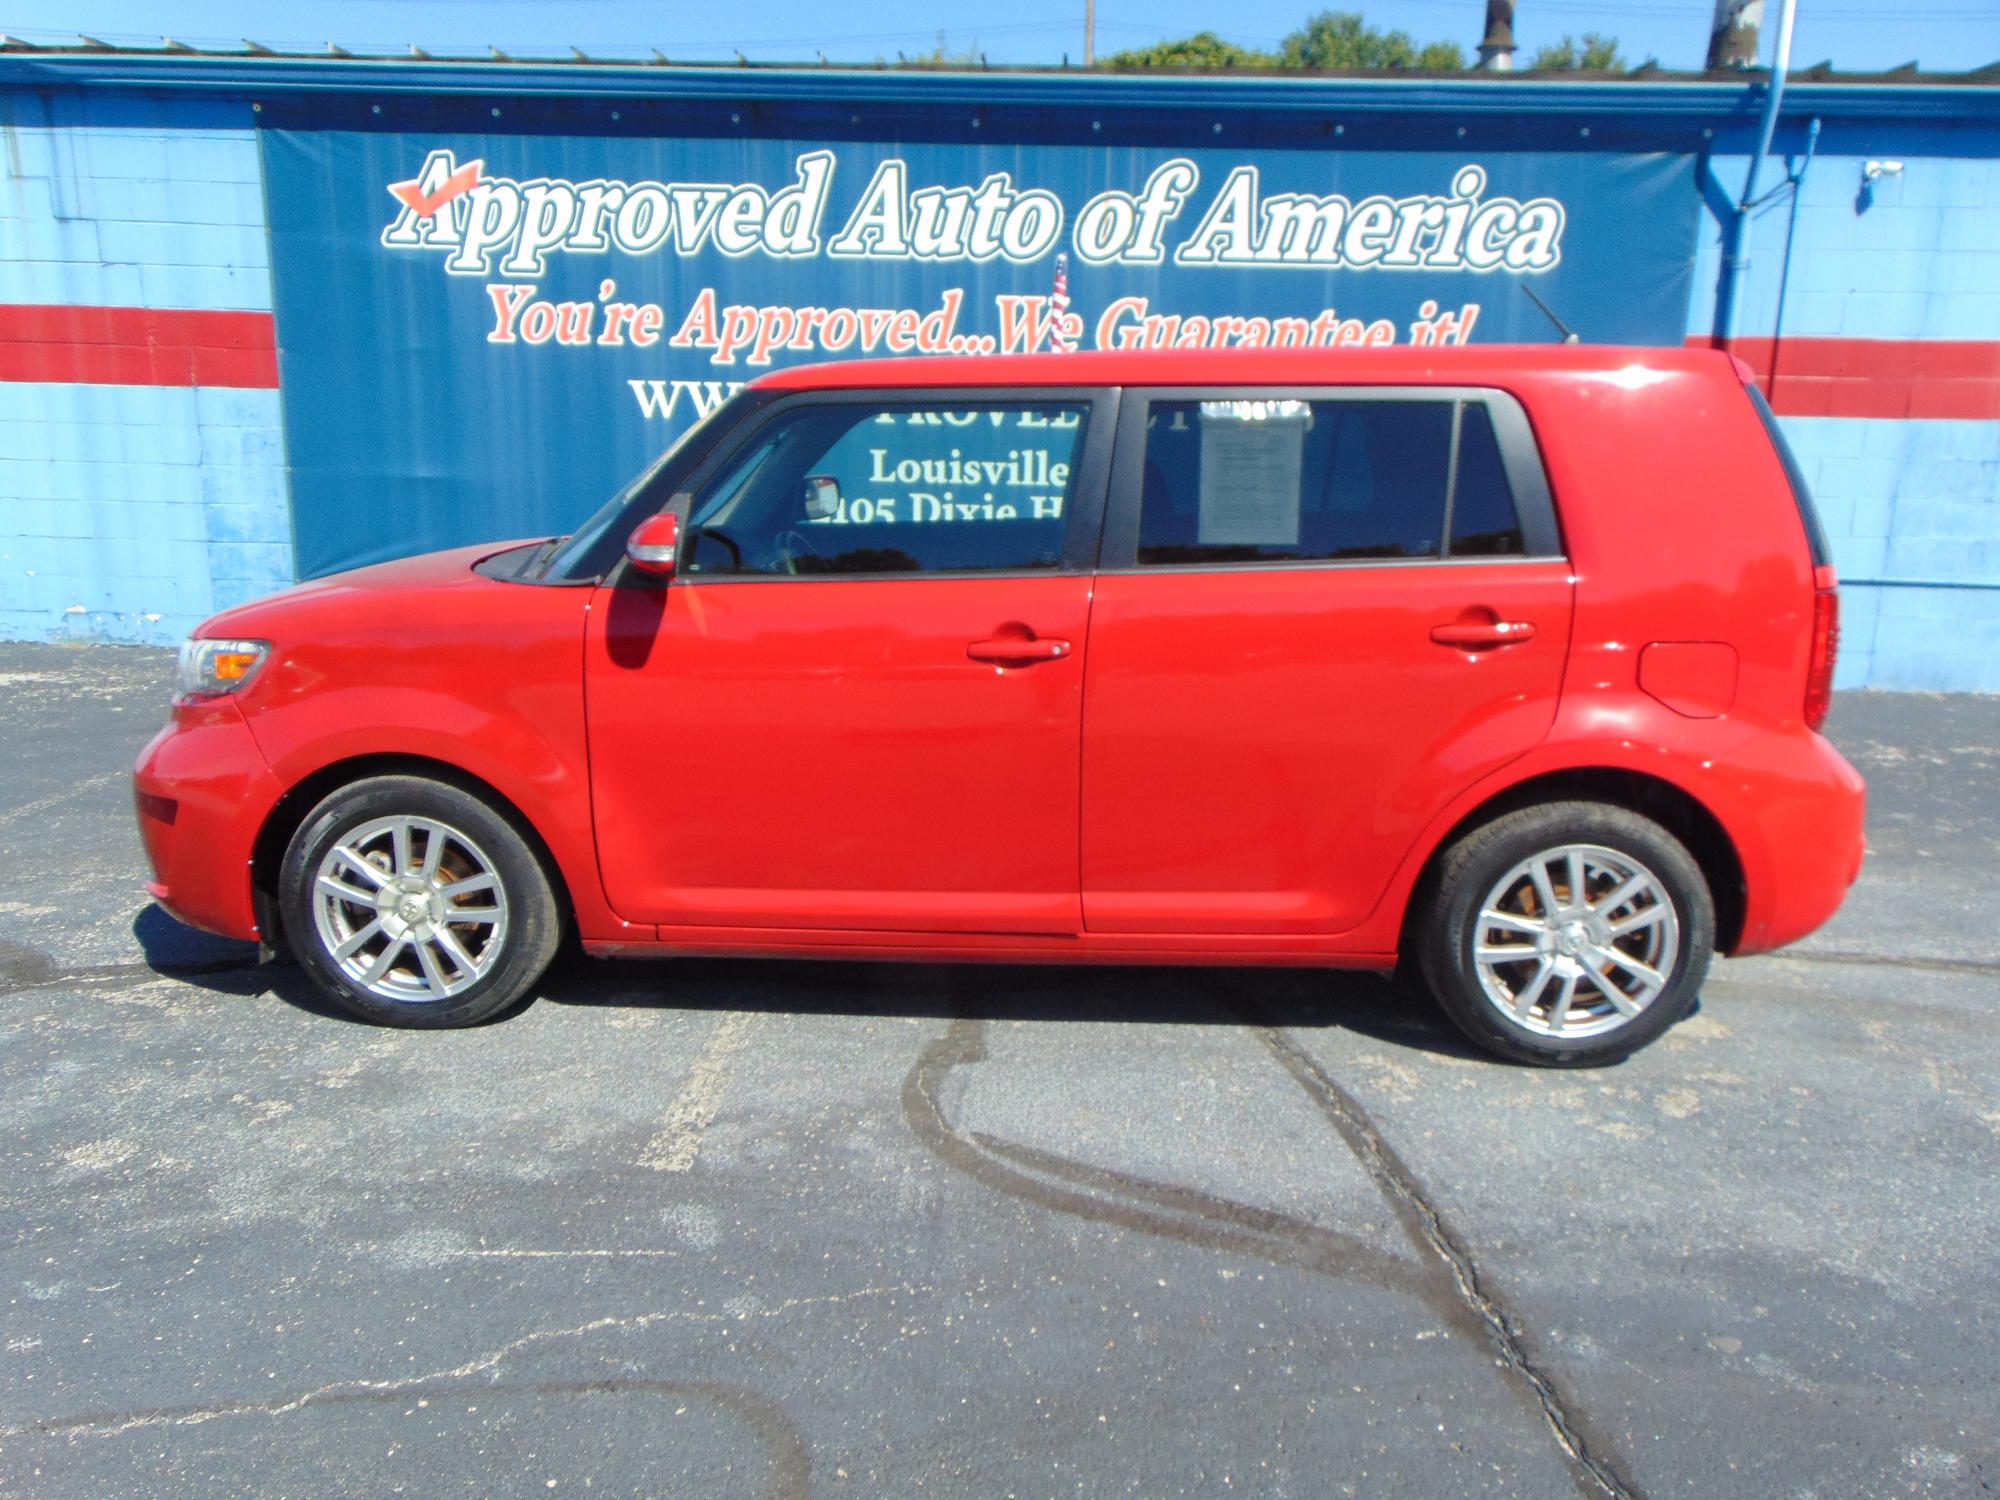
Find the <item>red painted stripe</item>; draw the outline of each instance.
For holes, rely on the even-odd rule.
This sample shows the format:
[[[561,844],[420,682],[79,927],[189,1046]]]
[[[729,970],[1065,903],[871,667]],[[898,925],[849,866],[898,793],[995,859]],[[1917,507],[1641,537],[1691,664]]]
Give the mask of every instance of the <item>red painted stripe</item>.
[[[1741,338],[1722,345],[1753,368],[1775,411],[1781,415],[1986,420],[2000,418],[2000,341],[1917,339],[1903,340],[1791,336],[1775,341],[1767,337]],[[1690,335],[1689,346],[1716,347],[1714,339]]]
[[[277,388],[278,374],[273,316],[265,312],[171,310],[130,307],[0,304],[0,381]]]

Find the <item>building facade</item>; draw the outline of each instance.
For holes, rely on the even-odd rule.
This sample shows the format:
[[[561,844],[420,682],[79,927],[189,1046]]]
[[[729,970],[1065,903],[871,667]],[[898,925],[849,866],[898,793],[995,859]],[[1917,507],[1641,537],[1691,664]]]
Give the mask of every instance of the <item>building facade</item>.
[[[1555,337],[1535,298],[1590,341],[1727,343],[1757,371],[1813,484],[1846,588],[1842,686],[2000,692],[2000,88],[1965,82],[1793,81],[1734,268],[1727,250],[1764,99],[1761,81],[1251,78],[640,67],[0,50],[0,638],[171,645],[210,612],[342,566],[467,540],[568,529],[733,383],[805,358],[1117,342],[1452,342]]]

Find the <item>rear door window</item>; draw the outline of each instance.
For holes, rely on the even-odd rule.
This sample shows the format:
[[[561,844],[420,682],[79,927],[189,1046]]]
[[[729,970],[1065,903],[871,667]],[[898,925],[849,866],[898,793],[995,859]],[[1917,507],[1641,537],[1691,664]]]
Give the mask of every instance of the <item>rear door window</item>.
[[[1552,508],[1524,416],[1510,398],[1497,393],[1413,392],[1299,395],[1230,393],[1158,396],[1145,405],[1131,557],[1142,567],[1169,567],[1526,557],[1558,554]],[[1106,565],[1119,566],[1120,552],[1108,549]],[[1136,449],[1142,434],[1128,425]]]

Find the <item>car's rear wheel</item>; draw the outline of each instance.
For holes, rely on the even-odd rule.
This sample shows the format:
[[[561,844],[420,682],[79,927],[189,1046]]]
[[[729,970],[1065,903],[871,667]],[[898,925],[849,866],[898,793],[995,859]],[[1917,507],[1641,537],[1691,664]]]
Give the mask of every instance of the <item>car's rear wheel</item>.
[[[1658,823],[1619,806],[1566,801],[1520,809],[1470,832],[1445,853],[1416,929],[1419,965],[1430,988],[1453,1021],[1480,1045],[1510,1058],[1547,1066],[1589,1066],[1620,1060],[1665,1032],[1692,1008],[1713,955],[1713,900],[1700,868],[1683,844]]]
[[[560,936],[560,912],[547,875],[521,832],[492,806],[458,787],[418,776],[383,776],[355,782],[330,794],[308,814],[290,842],[280,873],[279,892],[284,931],[302,968],[327,995],[358,1016],[390,1025],[431,1028],[471,1025],[503,1011],[526,995],[552,959]]]

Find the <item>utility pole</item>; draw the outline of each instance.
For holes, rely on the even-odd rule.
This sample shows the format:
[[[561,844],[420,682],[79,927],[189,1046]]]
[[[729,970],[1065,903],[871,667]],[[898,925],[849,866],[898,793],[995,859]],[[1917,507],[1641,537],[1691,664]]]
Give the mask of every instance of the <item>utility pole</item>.
[[[1514,0],[1487,0],[1485,33],[1478,49],[1478,69],[1488,71],[1512,71],[1516,45],[1513,32]]]
[[[1094,41],[1096,0],[1085,0],[1085,12],[1083,54],[1083,62],[1086,67],[1094,65]]]
[[[1710,71],[1750,69],[1757,65],[1761,22],[1764,5],[1763,0],[1716,0],[1705,66]]]

